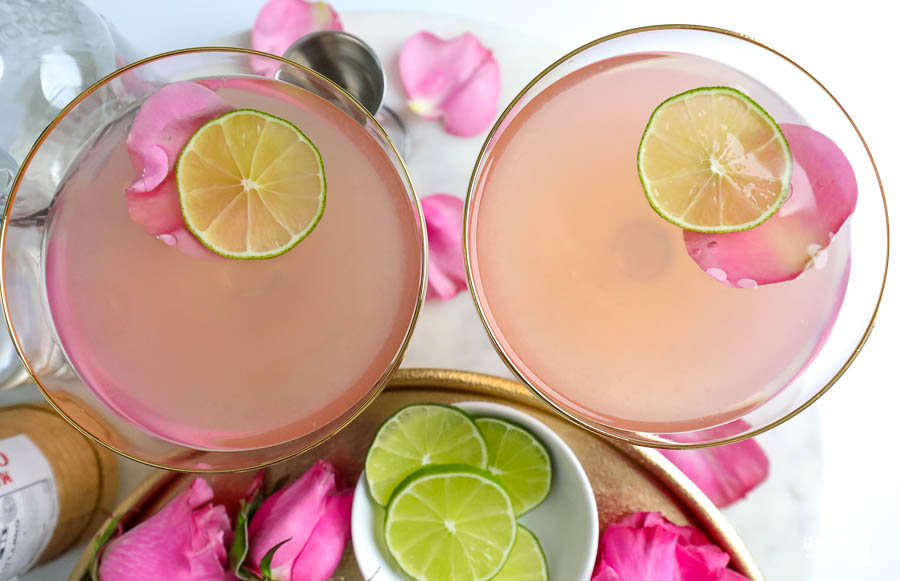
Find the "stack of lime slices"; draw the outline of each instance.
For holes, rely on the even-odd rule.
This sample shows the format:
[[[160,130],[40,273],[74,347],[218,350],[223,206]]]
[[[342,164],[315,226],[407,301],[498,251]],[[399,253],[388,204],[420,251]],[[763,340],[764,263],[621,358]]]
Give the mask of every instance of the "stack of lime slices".
[[[459,408],[437,404],[419,404],[403,408],[385,422],[376,435],[366,459],[365,472],[370,492],[375,501],[386,508],[384,535],[389,552],[406,574],[418,581],[453,579],[457,581],[545,581],[548,577],[547,563],[539,542],[533,533],[517,522],[517,518],[539,505],[550,492],[552,478],[550,458],[545,447],[535,436],[519,425],[493,417],[474,418]]]

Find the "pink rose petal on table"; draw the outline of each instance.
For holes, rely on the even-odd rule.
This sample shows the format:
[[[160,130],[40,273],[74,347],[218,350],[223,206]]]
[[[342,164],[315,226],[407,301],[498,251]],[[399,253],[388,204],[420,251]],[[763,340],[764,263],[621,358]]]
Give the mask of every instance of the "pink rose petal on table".
[[[462,223],[464,204],[459,198],[446,194],[434,194],[421,200],[425,219],[428,241],[428,298],[449,299],[466,289],[467,285],[462,242]]]
[[[451,134],[464,137],[476,135],[487,129],[496,117],[498,100],[501,88],[499,66],[491,51],[484,47],[475,35],[467,33],[446,41],[425,30],[409,37],[402,49],[399,58],[400,75],[409,99],[409,106],[413,111],[427,119],[441,118],[446,131]]]
[[[315,527],[305,547],[294,562],[292,569],[291,581],[325,581],[330,578],[339,565],[350,535],[350,522],[353,499],[353,488],[328,497],[324,512]]]
[[[230,541],[230,523],[224,507],[209,504],[213,497],[212,489],[202,478],[196,478],[189,488],[176,497],[155,515],[110,543],[103,552],[99,568],[100,581],[155,581],[161,579],[172,581],[191,581],[196,580],[213,581],[233,579],[233,575],[225,571],[226,557],[225,543]]]
[[[335,474],[330,463],[319,460],[298,480],[266,499],[255,513],[248,527],[248,534],[250,541],[247,563],[257,571],[260,562],[269,550],[283,541],[290,539],[276,551],[271,563],[272,580],[277,581],[290,581],[294,563],[302,553],[316,526],[326,511],[329,497],[335,489]]]
[[[673,450],[659,450],[695,483],[718,507],[723,507],[745,497],[747,493],[764,481],[769,472],[769,462],[765,453],[755,440],[751,438],[736,443],[697,449]],[[703,437],[723,437],[735,434],[734,423],[729,425],[705,431]],[[681,435],[680,441],[687,443],[693,442],[693,436]]]
[[[610,525],[602,537],[598,550],[598,558],[591,581],[720,581],[725,578],[734,581],[747,580],[744,576],[726,568],[731,557],[715,545],[711,544],[701,532],[693,527],[674,525],[657,512],[649,513],[632,514]]]
[[[747,231],[721,234],[707,234],[684,231],[684,241],[689,256],[708,274],[720,282],[736,287],[747,288],[794,279],[807,269],[822,266],[827,259],[826,247],[855,209],[858,189],[852,166],[838,146],[826,136],[806,126],[782,123],[782,129],[791,149],[794,160],[790,197],[776,214],[761,225]]]
[[[291,44],[308,33],[320,30],[342,30],[343,27],[338,15],[330,5],[324,2],[308,2],[304,0],[271,0],[261,8],[253,27],[251,43],[252,49],[281,56]],[[278,61],[251,56],[251,65],[257,73],[266,76],[273,76],[280,65]]]

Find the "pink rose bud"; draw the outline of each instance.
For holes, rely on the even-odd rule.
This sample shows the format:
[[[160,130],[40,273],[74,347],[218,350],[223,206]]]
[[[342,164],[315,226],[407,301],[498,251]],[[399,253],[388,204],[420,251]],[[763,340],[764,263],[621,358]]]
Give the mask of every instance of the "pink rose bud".
[[[330,499],[335,489],[335,474],[331,464],[321,460],[315,463],[300,479],[266,499],[254,515],[248,527],[250,544],[247,562],[253,569],[258,571],[261,560],[274,547],[286,540],[275,552],[271,562],[271,578],[275,581],[290,581],[297,561],[303,557],[302,553],[310,542],[314,542],[312,536],[325,515],[337,510],[340,505],[331,505]],[[326,524],[333,516],[329,516],[323,524],[323,531],[332,525]],[[328,555],[318,557],[328,562]],[[336,543],[330,543],[326,541],[325,545],[333,547]],[[333,531],[326,531],[326,535],[334,535]],[[312,555],[303,558],[307,563]]]
[[[202,478],[196,478],[188,489],[177,496],[155,515],[110,543],[102,554],[99,570],[99,581],[200,581],[232,580],[234,575],[226,571],[226,542],[230,542],[230,522],[223,506],[209,504],[213,497],[212,489]]]
[[[461,199],[447,194],[435,194],[421,199],[427,230],[429,256],[428,273],[428,298],[437,298],[441,300],[448,300],[467,288],[467,283],[463,253],[462,224],[464,205]]]
[[[350,535],[350,522],[353,499],[353,488],[329,497],[326,504],[324,513],[315,527],[305,547],[294,562],[292,569],[291,581],[323,581],[330,579],[340,562]]]
[[[746,577],[726,568],[731,557],[717,546],[710,543],[702,533],[694,527],[674,525],[657,512],[649,513],[634,513],[610,525],[602,537],[598,550],[598,557],[593,576],[591,581],[706,581],[747,581]]]
[[[452,39],[444,40],[427,31],[422,31],[409,38],[403,46],[399,59],[400,75],[409,99],[409,106],[416,113],[427,119],[441,118],[446,131],[451,134],[464,137],[474,136],[486,130],[496,118],[498,100],[501,88],[499,66],[491,51],[484,47],[475,35],[467,33]]]
[[[689,256],[708,274],[720,282],[736,287],[747,288],[794,279],[808,269],[823,265],[827,259],[826,247],[855,209],[858,189],[852,166],[838,146],[828,137],[806,126],[782,123],[781,127],[790,147],[794,161],[790,196],[776,214],[764,223],[747,231],[719,234],[708,234],[684,231],[684,242]]]
[[[281,56],[291,44],[308,33],[320,30],[343,30],[342,24],[335,10],[326,2],[308,2],[304,0],[271,0],[262,7],[253,26],[251,43],[253,49]],[[271,77],[280,65],[276,60],[251,57],[251,65],[258,74]]]
[[[183,220],[173,171],[179,155],[193,134],[206,122],[233,109],[214,92],[201,84],[187,81],[166,85],[150,96],[140,108],[125,143],[138,178],[125,190],[130,219],[142,226],[147,233],[158,238],[163,242],[193,256],[216,259],[217,255],[205,248],[188,230]]]

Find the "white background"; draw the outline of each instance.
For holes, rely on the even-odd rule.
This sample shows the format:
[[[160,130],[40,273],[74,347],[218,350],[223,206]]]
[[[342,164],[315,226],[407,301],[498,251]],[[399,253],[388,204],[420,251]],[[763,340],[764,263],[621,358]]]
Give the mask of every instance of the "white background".
[[[900,294],[896,264],[892,270],[877,326],[862,353],[837,386],[809,411],[760,439],[773,461],[770,481],[726,513],[750,547],[769,580],[900,580],[900,467],[894,445],[900,418],[900,384],[896,363],[900,357]],[[484,20],[556,43],[567,50],[614,31],[648,24],[679,23],[703,24],[731,29],[752,36],[796,60],[828,87],[855,120],[878,164],[895,224],[900,223],[900,203],[896,202],[900,183],[900,123],[898,119],[898,31],[893,2],[871,0],[800,2],[788,0],[716,0],[644,0],[640,2],[587,0],[519,1],[460,0],[437,2],[408,0],[333,0],[338,12],[379,9],[434,12]],[[263,2],[259,0],[86,0],[87,4],[108,18],[142,55],[204,43],[249,27]],[[57,567],[36,571],[26,579],[58,579],[65,569]]]

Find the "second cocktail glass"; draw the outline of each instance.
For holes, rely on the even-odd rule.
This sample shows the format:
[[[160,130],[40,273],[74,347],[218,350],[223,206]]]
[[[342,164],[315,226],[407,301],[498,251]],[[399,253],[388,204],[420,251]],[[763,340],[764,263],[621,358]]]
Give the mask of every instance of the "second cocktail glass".
[[[579,48],[547,68],[512,101],[487,138],[470,182],[465,219],[465,248],[471,293],[498,352],[518,377],[563,414],[586,428],[633,443],[665,447],[703,446],[743,439],[784,421],[809,405],[837,380],[855,356],[869,332],[880,301],[886,273],[888,230],[886,208],[879,178],[863,139],[836,100],[807,72],[780,54],[733,32],[690,26],[659,26],[617,33]],[[703,260],[726,240],[692,234],[662,219],[645,198],[636,161],[644,130],[654,109],[673,95],[703,87],[736,88],[766,109],[785,132],[834,144],[843,152],[858,187],[858,204],[846,224],[827,239],[798,248],[809,269],[793,279],[767,284],[746,276],[729,281],[727,269]],[[795,163],[792,211],[814,214],[799,198],[825,186]],[[791,251],[791,230],[784,239],[762,241]],[[791,224],[788,207],[777,219]],[[689,173],[673,173],[672,179],[690,179]],[[751,247],[748,260],[761,260]]]

